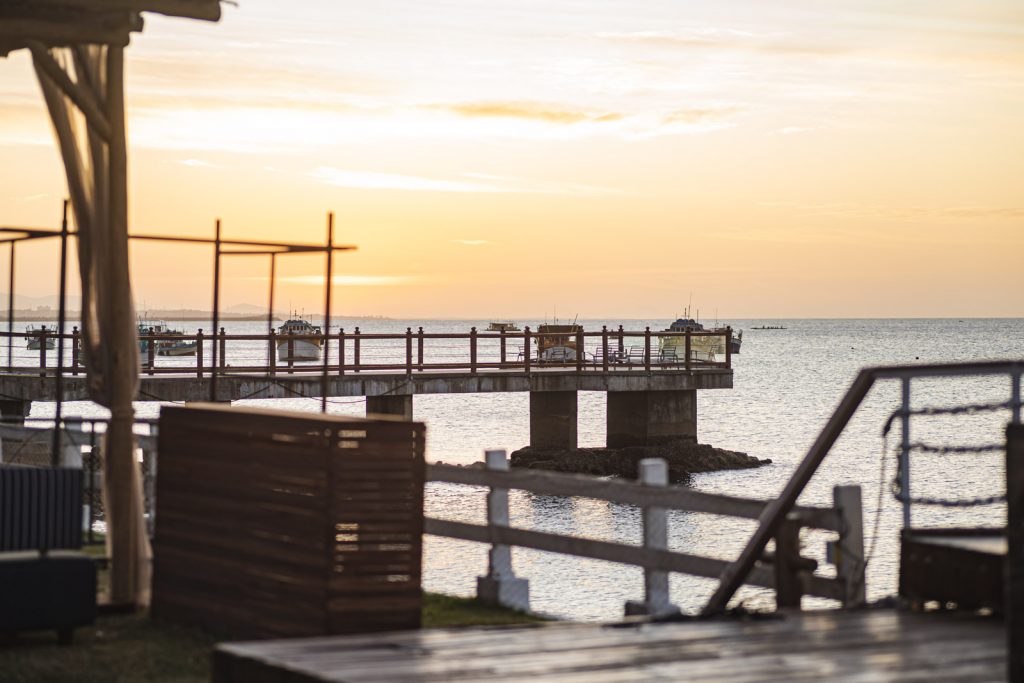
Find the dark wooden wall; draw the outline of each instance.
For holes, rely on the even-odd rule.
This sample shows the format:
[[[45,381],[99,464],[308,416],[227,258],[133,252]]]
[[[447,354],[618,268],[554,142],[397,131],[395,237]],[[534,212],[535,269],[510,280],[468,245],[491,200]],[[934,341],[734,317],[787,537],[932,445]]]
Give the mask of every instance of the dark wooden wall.
[[[159,428],[152,612],[155,617],[197,625],[234,637],[284,637],[415,628],[420,627],[424,462],[424,428],[422,423],[376,420],[204,405],[163,408]]]

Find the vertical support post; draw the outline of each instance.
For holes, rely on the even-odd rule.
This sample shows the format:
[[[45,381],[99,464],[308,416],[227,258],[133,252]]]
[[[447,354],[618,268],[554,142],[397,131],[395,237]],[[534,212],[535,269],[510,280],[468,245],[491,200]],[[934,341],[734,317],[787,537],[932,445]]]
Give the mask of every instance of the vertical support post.
[[[79,371],[80,359],[80,350],[79,346],[80,342],[79,331],[75,325],[72,332],[72,374],[77,375]]]
[[[470,335],[470,374],[476,374],[477,370],[477,330],[475,326],[471,328]]]
[[[276,268],[276,254],[270,253],[270,260],[269,284],[268,305],[268,315],[267,319],[268,329],[268,364],[271,368],[271,374],[273,374],[274,359],[277,351],[274,341],[274,303]]]
[[[406,358],[405,362],[406,366],[406,372],[407,376],[411,376],[412,372],[412,332],[411,327],[407,327],[406,334]]]
[[[339,367],[339,375],[345,375],[345,333],[344,328],[340,328],[338,337],[339,341],[338,359]]]
[[[726,368],[731,368],[731,359],[732,351],[731,353],[732,339],[732,330],[731,326],[726,327],[725,342],[725,347],[726,345],[725,354],[726,358],[725,363]]]
[[[419,370],[422,371],[424,362],[424,332],[422,326],[419,326],[417,334],[417,365]]]
[[[1021,372],[1011,373],[1011,424],[1020,424],[1021,420]]]
[[[214,290],[213,294],[212,325],[214,337],[216,337],[217,331],[219,325],[220,279],[221,245],[221,220],[217,219],[215,225],[215,237]],[[211,347],[212,360],[211,358],[210,401],[216,401],[217,397],[217,344],[213,343]]]
[[[524,370],[526,375],[530,375],[530,356],[531,352],[530,345],[530,326],[524,326],[524,344],[523,348]]]
[[[575,341],[576,347],[576,369],[577,373],[582,372],[585,353],[585,339],[582,330],[578,329],[576,333],[576,337]]]
[[[784,609],[791,608],[800,609],[803,593],[798,565],[800,545],[799,537],[800,533],[800,523],[794,518],[788,517],[780,525],[775,536],[775,546],[774,571],[777,609]]]
[[[334,219],[333,212],[328,212],[326,259],[325,302],[324,317],[323,360],[321,384],[321,412],[326,414],[328,405],[329,381],[329,349],[331,314],[331,298],[333,286],[333,253]]]
[[[642,602],[630,601],[626,603],[625,612],[627,616],[641,615],[660,616],[679,612],[678,608],[671,603],[669,592],[669,573],[663,570],[652,569],[644,567],[645,598]],[[660,550],[668,550],[668,520],[666,508],[644,506],[643,512],[643,549]],[[644,458],[638,464],[639,483],[645,486],[662,488],[668,485],[668,464],[663,458]]]
[[[685,354],[685,369],[689,372],[692,368],[692,359],[691,361],[692,353],[692,343],[691,330],[688,326],[685,331],[685,346],[684,350]]]
[[[39,333],[39,342],[40,346],[39,351],[39,356],[40,362],[39,366],[41,370],[45,370],[46,366],[46,350],[47,332],[45,326],[42,326]],[[45,376],[45,372],[40,372],[41,377]]]
[[[272,377],[276,375],[277,349],[276,330],[271,329],[268,336],[269,355],[268,359],[269,373]]]
[[[1004,593],[1008,652],[1007,680],[1017,682],[1024,680],[1024,426],[1012,423],[1006,429],[1007,523],[1007,550]]]
[[[295,353],[294,348],[294,332],[289,329],[287,336],[287,365],[289,374],[293,373]]]
[[[67,250],[68,228],[68,202],[66,198],[63,202],[60,243],[59,294],[56,349],[57,353],[57,362],[55,380],[56,400],[53,437],[52,441],[51,464],[56,467],[61,454],[62,426],[62,412],[64,395],[63,388],[64,353],[64,339],[66,316]]]
[[[500,366],[503,368],[506,362],[506,331],[503,326],[499,333],[499,344]]]
[[[602,325],[602,335],[601,339],[602,347],[602,370],[607,373],[608,369],[608,330],[606,325]]]
[[[620,357],[624,354],[625,350],[624,343],[624,329],[621,323],[618,327],[618,350]]]
[[[154,331],[151,326],[148,331],[150,338],[146,341],[147,361],[148,374],[154,374],[155,358],[155,353],[157,342],[152,337]]]
[[[13,339],[14,303],[15,281],[15,250],[16,244],[13,240],[10,244],[9,263],[8,304],[8,369],[13,369]]]
[[[357,325],[354,332],[353,347],[353,356],[354,372],[358,373],[360,370],[360,329]]]
[[[644,345],[645,350],[644,353],[644,364],[645,372],[649,373],[651,369],[651,335],[650,328],[649,326],[645,328]]]
[[[226,368],[226,340],[225,336],[226,334],[225,329],[222,325],[219,330],[219,352],[218,363],[220,368]]]
[[[204,355],[204,337],[202,328],[198,328],[196,336],[197,342],[197,352],[196,356],[197,372],[197,378],[201,380],[203,377]]]
[[[88,525],[87,537],[90,545],[95,542],[94,535],[94,524],[96,517],[96,493],[95,489],[97,465],[99,458],[98,448],[96,442],[96,427],[95,422],[90,422],[90,443],[87,488],[88,511],[87,515]]]
[[[833,503],[842,521],[842,530],[832,553],[837,576],[845,585],[845,597],[842,604],[846,608],[860,607],[866,600],[866,575],[861,486],[836,486],[833,490]],[[880,514],[880,510],[875,513]]]
[[[910,377],[903,377],[901,384],[901,446],[899,458],[900,466],[900,484],[903,497],[903,528],[908,530],[911,526],[910,478]]]
[[[523,611],[529,611],[529,580],[515,577],[511,561],[511,547],[493,542],[489,552],[488,570],[487,575],[477,579],[477,596],[481,601]],[[508,489],[492,486],[487,494],[487,516],[489,529],[509,526]],[[506,472],[510,470],[505,450],[486,450],[485,455],[485,466],[487,470],[497,472]]]

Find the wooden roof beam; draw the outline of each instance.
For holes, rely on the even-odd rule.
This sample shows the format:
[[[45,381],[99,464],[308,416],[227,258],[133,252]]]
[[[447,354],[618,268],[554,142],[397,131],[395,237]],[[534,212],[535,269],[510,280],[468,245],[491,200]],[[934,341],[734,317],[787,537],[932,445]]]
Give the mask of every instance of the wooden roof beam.
[[[90,11],[116,11],[151,12],[170,16],[212,21],[218,21],[221,16],[219,0],[32,0],[32,4],[36,6],[51,7],[55,9],[72,8]]]

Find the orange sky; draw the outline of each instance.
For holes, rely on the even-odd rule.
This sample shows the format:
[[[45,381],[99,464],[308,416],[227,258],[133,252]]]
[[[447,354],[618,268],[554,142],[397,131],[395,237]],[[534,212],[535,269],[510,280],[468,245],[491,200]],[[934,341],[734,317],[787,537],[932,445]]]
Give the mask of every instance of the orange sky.
[[[301,18],[280,2],[245,0],[215,25],[150,16],[128,53],[132,231],[210,235],[215,217],[223,218],[226,235],[320,241],[328,209],[336,213],[339,238],[360,248],[338,258],[337,313],[434,317],[542,317],[556,308],[562,315],[671,318],[689,301],[722,317],[1024,316],[1024,4],[1014,1],[819,2],[732,0],[712,3],[540,0],[361,3],[305,2]],[[56,226],[65,182],[27,54],[0,61],[0,224]],[[152,307],[209,307],[210,255],[201,249],[135,246],[136,299]],[[314,310],[321,300],[320,258],[282,263],[278,302]],[[18,292],[33,296],[53,294],[56,278],[52,244],[19,251]],[[225,303],[266,303],[265,259],[226,265]]]

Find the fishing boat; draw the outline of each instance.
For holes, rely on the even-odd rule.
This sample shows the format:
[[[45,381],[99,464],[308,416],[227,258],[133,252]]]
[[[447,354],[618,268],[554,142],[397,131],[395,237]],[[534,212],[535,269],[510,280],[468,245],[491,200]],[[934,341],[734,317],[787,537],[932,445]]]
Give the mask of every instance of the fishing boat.
[[[689,317],[688,306],[683,317],[672,322],[666,331],[681,332],[681,336],[667,336],[659,337],[659,346],[663,356],[672,355],[681,359],[685,359],[686,331],[691,333],[690,342],[691,356],[696,359],[714,361],[717,355],[724,355],[726,351],[726,339],[730,328],[717,326],[708,330],[697,319]],[[734,331],[730,339],[729,354],[740,354],[743,330]],[[694,332],[707,333],[694,336]]]
[[[758,330],[783,330],[788,329],[784,326],[758,326],[751,329]]]
[[[150,343],[154,343],[156,355],[167,356],[174,356],[197,355],[198,342],[194,339],[187,339],[182,331],[171,329],[164,320],[156,320],[138,319],[137,330],[139,336],[171,336],[182,337],[178,339],[161,339],[155,340],[139,339],[140,353],[148,354]]]
[[[318,338],[307,338],[301,339],[289,338],[294,336],[317,337],[322,334],[322,329],[299,317],[295,316],[284,322],[277,330],[278,335],[277,344],[278,360],[282,362],[293,362],[316,361],[321,358],[321,348],[322,340]]]
[[[556,324],[539,324],[537,331],[538,359],[542,362],[566,362],[575,361],[577,357],[577,345],[576,341],[577,333],[582,331],[582,326],[575,323],[569,324]]]
[[[37,328],[31,327],[27,327],[25,334],[27,335],[26,344],[28,350],[41,350],[41,338],[44,333],[47,335],[45,339],[45,350],[54,350],[56,343],[55,335],[57,334],[57,328],[49,329],[46,325],[42,325]]]
[[[498,332],[519,332],[521,330],[515,322],[509,321],[491,321],[487,327],[487,331]]]

